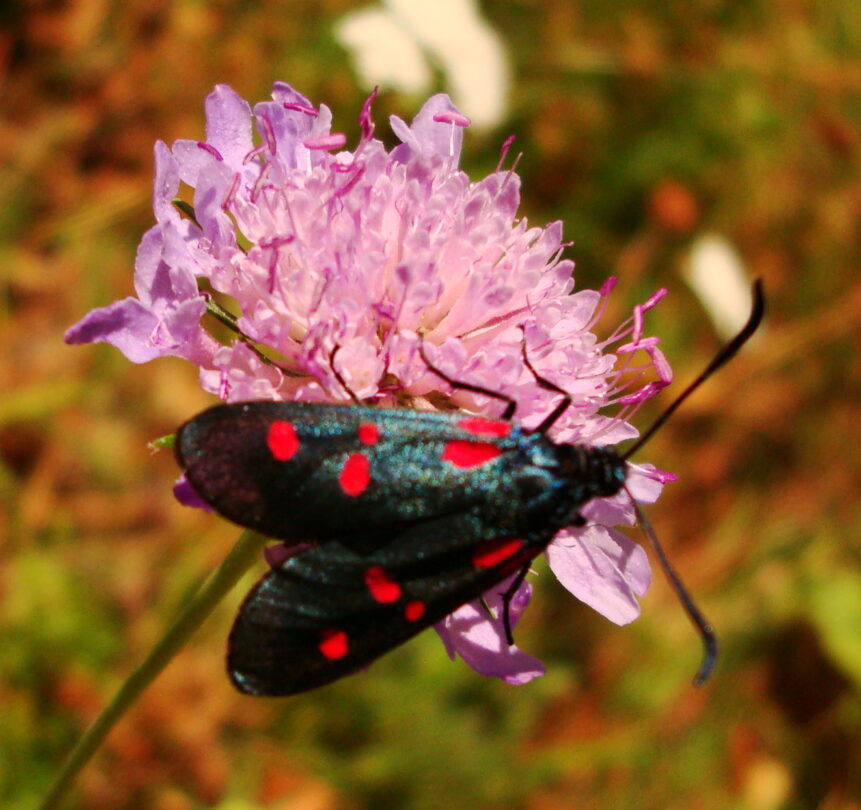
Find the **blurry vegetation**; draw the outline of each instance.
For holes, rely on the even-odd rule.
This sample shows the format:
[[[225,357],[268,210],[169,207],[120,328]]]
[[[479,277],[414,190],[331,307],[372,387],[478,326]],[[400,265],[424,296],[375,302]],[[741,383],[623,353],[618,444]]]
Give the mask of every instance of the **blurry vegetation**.
[[[861,14],[856,0],[533,2],[496,1],[484,10],[511,50],[515,79],[510,119],[498,132],[468,134],[463,166],[477,177],[496,166],[501,140],[514,131],[524,185],[524,213],[535,223],[563,217],[581,286],[597,286],[609,273],[621,276],[609,325],[660,284],[672,294],[649,318],[681,380],[704,363],[718,343],[703,310],[678,276],[693,238],[709,230],[727,236],[770,291],[770,316],[766,331],[658,436],[643,458],[681,475],[650,514],[691,590],[720,631],[724,654],[713,682],[698,692],[690,687],[699,644],[665,583],[657,576],[639,621],[621,630],[591,612],[542,575],[533,608],[519,629],[520,644],[548,661],[549,676],[521,689],[487,681],[448,659],[429,633],[354,678],[292,700],[259,702],[233,693],[221,665],[233,606],[225,605],[122,723],[78,783],[70,808],[181,810],[202,806],[236,809],[622,808],[861,808],[861,586],[858,427],[861,410],[859,231],[861,208]],[[169,453],[150,454],[146,445],[207,404],[192,367],[171,358],[135,368],[111,347],[66,348],[62,331],[89,309],[130,293],[135,244],[153,220],[149,205],[153,142],[203,134],[203,99],[215,82],[228,82],[245,98],[260,99],[278,78],[334,109],[336,127],[354,138],[363,95],[331,31],[334,20],[357,4],[341,0],[315,2],[22,2],[0,10],[0,431],[0,806],[30,808],[69,747],[230,544],[236,528],[175,504],[169,488],[176,471]],[[374,110],[381,137],[390,111],[409,119],[421,100],[383,93]]]

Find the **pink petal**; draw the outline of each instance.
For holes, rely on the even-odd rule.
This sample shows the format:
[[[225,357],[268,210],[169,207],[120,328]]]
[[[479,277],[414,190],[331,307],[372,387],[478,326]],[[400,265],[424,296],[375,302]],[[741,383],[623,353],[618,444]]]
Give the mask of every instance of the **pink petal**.
[[[483,596],[496,618],[490,617],[479,599],[465,604],[435,626],[452,660],[458,655],[471,667],[480,674],[491,677],[497,677],[512,685],[524,684],[544,674],[545,668],[542,662],[520,650],[516,645],[509,645],[505,636],[502,615],[503,608],[501,595],[511,582],[510,577]],[[531,586],[524,581],[515,595],[510,606],[511,622],[514,627],[531,597]]]
[[[636,521],[634,512],[629,496],[622,491],[615,496],[591,499],[580,511],[581,515],[590,523],[602,524],[606,526],[621,525],[633,525]]]
[[[581,513],[591,523],[603,524],[607,526],[618,525],[635,525],[637,518],[628,493],[639,503],[646,504],[654,503],[658,498],[666,482],[667,473],[655,470],[653,465],[643,464],[643,465],[629,463],[625,489],[613,496],[593,499],[581,509]]]
[[[626,484],[628,490],[638,503],[650,504],[656,502],[666,482],[663,478],[668,474],[658,471],[652,464],[635,464],[629,463]]]
[[[641,613],[637,598],[645,593],[651,581],[651,572],[647,556],[643,548],[623,534],[604,526],[593,524],[581,530],[561,532],[549,546],[546,553],[552,570],[562,584],[575,596],[615,623],[622,625],[632,621]]]

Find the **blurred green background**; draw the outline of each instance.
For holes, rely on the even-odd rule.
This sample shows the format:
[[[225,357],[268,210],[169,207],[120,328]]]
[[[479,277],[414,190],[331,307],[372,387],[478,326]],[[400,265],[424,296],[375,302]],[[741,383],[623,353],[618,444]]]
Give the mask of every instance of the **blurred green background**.
[[[546,574],[519,633],[520,645],[548,662],[549,675],[520,689],[484,679],[448,659],[429,632],[359,676],[290,700],[255,700],[233,693],[222,668],[226,635],[242,588],[236,591],[116,729],[70,795],[69,808],[365,810],[613,808],[861,808],[861,590],[858,426],[861,409],[859,234],[861,207],[861,9],[856,0],[688,1],[495,0],[480,10],[509,64],[510,87],[495,124],[468,130],[462,165],[477,179],[494,168],[502,139],[516,133],[525,194],[522,212],[535,224],[563,218],[579,286],[597,286],[609,273],[621,276],[607,325],[660,285],[670,296],[649,318],[681,380],[692,376],[721,343],[705,309],[681,277],[693,243],[714,232],[733,245],[748,273],[766,279],[770,316],[760,338],[687,405],[641,457],[681,475],[649,514],[690,589],[720,632],[724,655],[710,684],[692,689],[700,645],[665,581],[657,575],[638,622],[619,629],[574,600]],[[135,246],[149,224],[153,141],[203,136],[203,99],[216,82],[227,82],[253,103],[281,78],[335,111],[335,128],[357,139],[357,114],[367,89],[341,31],[357,10],[384,7],[343,1],[5,1],[0,16],[0,516],[0,807],[31,808],[75,740],[230,546],[238,531],[220,519],[178,506],[169,491],[177,470],[169,453],[151,454],[146,445],[209,403],[190,365],[170,358],[135,367],[109,346],[67,348],[61,334],[89,309],[130,294]],[[375,109],[378,135],[391,141],[387,113],[410,118],[432,90],[458,90],[478,108],[504,74],[470,68],[461,24],[449,24],[448,50],[423,39],[425,31],[393,6],[385,14],[426,61],[427,89],[384,87]],[[391,45],[384,27],[370,36],[371,53]]]

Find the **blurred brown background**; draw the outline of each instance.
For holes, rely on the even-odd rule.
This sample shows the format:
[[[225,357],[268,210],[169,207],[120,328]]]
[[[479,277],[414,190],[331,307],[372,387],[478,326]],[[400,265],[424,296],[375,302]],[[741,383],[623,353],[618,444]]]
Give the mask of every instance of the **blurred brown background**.
[[[239,588],[117,728],[69,798],[69,807],[181,810],[188,808],[470,808],[861,808],[861,577],[858,532],[861,283],[857,272],[861,205],[861,9],[855,0],[779,0],[742,3],[555,0],[484,3],[476,19],[458,1],[439,5],[451,16],[438,32],[427,3],[270,2],[6,1],[0,10],[0,434],[0,806],[32,808],[71,745],[237,536],[235,526],[176,505],[169,490],[177,470],[169,453],[150,454],[146,445],[209,403],[191,366],[173,358],[135,367],[109,346],[67,348],[62,332],[89,309],[130,294],[135,246],[151,222],[152,142],[203,135],[203,99],[216,82],[227,82],[253,103],[279,78],[335,110],[335,127],[355,142],[357,113],[371,81],[384,83],[375,111],[379,136],[389,139],[387,113],[411,117],[428,93],[446,88],[479,123],[468,132],[462,166],[477,178],[494,168],[503,138],[517,134],[526,215],[536,224],[563,217],[580,286],[597,286],[610,273],[621,277],[609,323],[660,285],[670,296],[649,318],[681,380],[693,375],[721,343],[709,307],[682,279],[694,249],[711,233],[734,252],[744,272],[765,278],[771,311],[761,337],[697,396],[642,456],[681,475],[649,513],[687,584],[720,632],[724,652],[713,680],[699,692],[690,686],[699,644],[665,582],[657,575],[640,620],[621,630],[589,611],[544,575],[518,642],[548,663],[548,676],[520,689],[488,681],[448,659],[429,633],[354,678],[294,699],[262,702],[234,694],[223,671],[223,651]]]

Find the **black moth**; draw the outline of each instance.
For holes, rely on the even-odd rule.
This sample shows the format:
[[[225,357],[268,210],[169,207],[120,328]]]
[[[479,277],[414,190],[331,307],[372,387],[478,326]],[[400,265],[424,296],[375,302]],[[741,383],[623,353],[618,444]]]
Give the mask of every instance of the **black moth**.
[[[286,695],[318,687],[355,672],[512,575],[516,577],[503,596],[505,628],[511,641],[507,605],[530,566],[561,528],[583,523],[580,511],[591,498],[614,495],[625,486],[626,461],[697,386],[738,350],[756,329],[763,314],[763,295],[757,282],[750,321],[625,455],[607,448],[554,443],[545,433],[571,403],[564,391],[535,374],[538,384],[561,394],[560,403],[538,428],[528,432],[510,420],[517,405],[505,395],[452,380],[429,366],[454,386],[485,394],[508,403],[500,420],[460,412],[432,413],[401,409],[263,401],[215,406],[180,427],[175,446],[177,458],[195,492],[222,516],[273,538],[310,545],[272,568],[245,599],[230,635],[227,666],[238,690],[255,695]],[[706,644],[706,656],[696,680],[702,681],[711,669],[716,649],[713,635],[647,529],[660,560]]]

